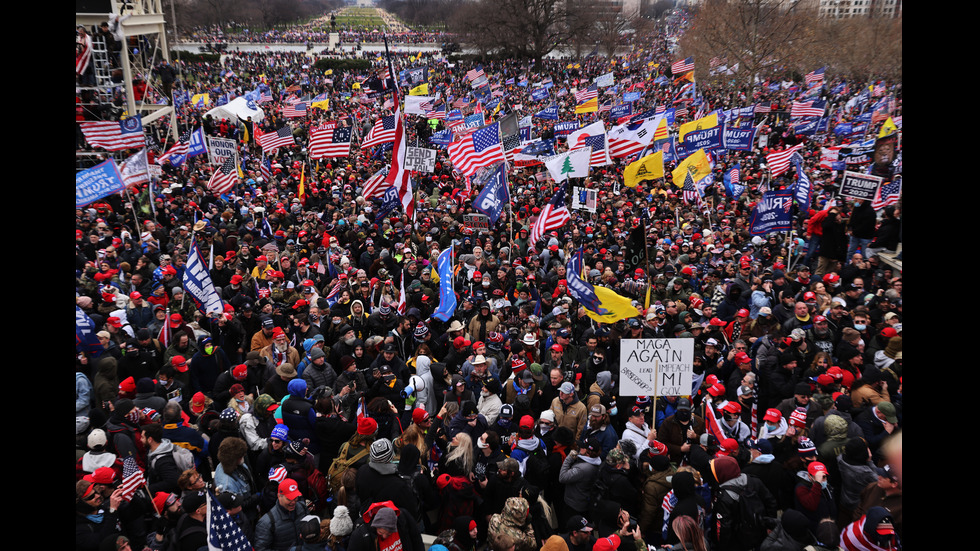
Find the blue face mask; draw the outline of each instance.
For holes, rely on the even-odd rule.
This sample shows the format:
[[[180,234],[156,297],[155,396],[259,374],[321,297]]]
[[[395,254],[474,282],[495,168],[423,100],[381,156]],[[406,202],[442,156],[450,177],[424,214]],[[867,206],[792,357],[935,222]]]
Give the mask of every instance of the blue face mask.
[[[855,324],[854,327],[854,329],[860,332],[862,332],[866,330],[867,326],[863,324]]]
[[[618,408],[614,408],[616,407],[609,409],[609,414],[612,416],[614,416],[618,414]]]
[[[826,481],[824,481],[820,483],[822,489],[826,489],[828,485],[828,482]]]
[[[771,432],[772,432],[778,429],[778,425],[775,425],[770,423],[766,423],[767,430]]]
[[[86,515],[86,518],[91,521],[95,523],[102,523],[104,514],[100,512],[95,514]]]

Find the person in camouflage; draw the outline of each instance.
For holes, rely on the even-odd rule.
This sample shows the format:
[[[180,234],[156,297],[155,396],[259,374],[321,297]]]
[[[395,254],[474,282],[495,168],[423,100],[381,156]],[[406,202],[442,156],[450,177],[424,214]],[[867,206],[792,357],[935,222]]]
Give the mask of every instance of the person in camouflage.
[[[488,534],[491,539],[497,534],[505,534],[513,538],[516,543],[515,551],[537,551],[537,546],[534,531],[529,519],[529,505],[526,499],[519,497],[507,498],[502,513],[495,514],[491,517],[488,528]]]

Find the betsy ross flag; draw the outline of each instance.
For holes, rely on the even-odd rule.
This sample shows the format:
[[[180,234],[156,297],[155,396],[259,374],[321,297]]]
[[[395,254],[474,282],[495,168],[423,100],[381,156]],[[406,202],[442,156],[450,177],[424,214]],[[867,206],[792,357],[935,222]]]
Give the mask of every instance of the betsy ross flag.
[[[774,178],[784,173],[789,169],[792,155],[803,148],[804,144],[801,143],[782,151],[771,153],[765,156],[770,172]]]
[[[102,121],[80,122],[79,124],[87,142],[93,147],[101,147],[109,151],[119,151],[134,148],[140,148],[145,146],[144,134],[140,116],[136,116],[114,121]]]
[[[880,210],[890,205],[897,204],[901,195],[902,179],[901,175],[896,175],[892,181],[884,183],[880,186],[875,196],[872,201],[872,207],[876,210]]]
[[[467,176],[472,177],[478,169],[506,159],[500,135],[499,121],[480,128],[458,141],[451,143],[447,148],[451,162],[458,170]]]
[[[252,551],[252,546],[239,526],[217,500],[208,492],[207,497],[208,509],[206,520],[208,545],[209,549],[225,551]]]
[[[807,87],[809,87],[814,84],[823,83],[826,66],[816,70],[805,75],[805,83]]]
[[[812,100],[807,102],[801,102],[793,101],[791,109],[791,117],[821,117],[825,114],[826,101]]]
[[[352,136],[352,127],[339,127],[334,123],[326,123],[311,131],[310,146],[309,150],[311,158],[315,159],[345,157],[349,155]]]
[[[395,142],[395,137],[396,127],[395,116],[384,116],[377,120],[374,125],[365,137],[360,147],[363,149],[376,146],[384,143]]]
[[[123,463],[123,474],[120,487],[123,491],[122,495],[122,499],[127,502],[131,500],[136,491],[146,483],[143,474],[143,470],[141,469],[133,456],[127,456]]]
[[[220,194],[229,192],[238,182],[239,175],[236,162],[234,157],[229,157],[221,166],[217,168],[207,184],[207,188]]]
[[[542,237],[546,232],[556,230],[565,225],[571,218],[569,211],[565,205],[565,201],[567,182],[563,182],[552,198],[543,208],[530,233],[529,242],[534,246]]]
[[[671,70],[673,75],[680,75],[694,70],[694,66],[693,57],[688,57],[688,58],[675,62],[671,66]]]
[[[295,143],[290,127],[287,125],[280,128],[275,132],[264,133],[256,137],[257,141],[262,148],[264,153],[270,152],[282,147],[294,145]]]

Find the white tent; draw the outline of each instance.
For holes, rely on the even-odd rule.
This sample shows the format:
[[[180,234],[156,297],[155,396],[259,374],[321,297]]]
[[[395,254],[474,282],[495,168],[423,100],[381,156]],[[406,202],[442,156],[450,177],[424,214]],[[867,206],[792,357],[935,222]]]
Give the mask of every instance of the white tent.
[[[244,121],[251,116],[253,122],[258,123],[264,119],[264,113],[257,103],[251,100],[247,100],[243,97],[239,97],[234,99],[227,104],[217,107],[207,112],[206,115],[210,115],[214,119],[219,120],[223,118]]]

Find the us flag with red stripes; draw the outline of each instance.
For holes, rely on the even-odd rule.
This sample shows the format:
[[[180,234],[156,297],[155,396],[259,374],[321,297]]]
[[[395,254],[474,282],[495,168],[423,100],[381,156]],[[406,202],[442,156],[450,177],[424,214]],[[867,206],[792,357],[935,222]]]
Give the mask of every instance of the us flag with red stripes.
[[[552,198],[543,208],[537,220],[531,230],[529,239],[531,244],[535,244],[546,232],[559,229],[567,223],[571,218],[570,213],[565,205],[566,187],[568,182],[563,182]]]
[[[577,102],[582,103],[589,100],[597,98],[598,94],[597,90],[597,86],[594,82],[589,88],[582,90],[578,91],[574,94]]]
[[[505,161],[505,155],[500,135],[499,123],[494,123],[478,129],[458,141],[451,143],[447,148],[452,164],[467,176],[472,176],[478,168],[488,166],[496,162]]]
[[[673,75],[680,75],[694,70],[694,66],[693,57],[688,57],[688,58],[675,62],[671,66],[671,70]]]
[[[238,172],[236,163],[234,157],[229,157],[221,166],[217,168],[207,184],[207,189],[223,194],[231,190],[238,182]]]
[[[789,169],[792,155],[804,147],[804,144],[801,143],[782,151],[767,154],[766,158],[769,169],[774,178],[784,173]]]
[[[282,147],[293,145],[295,144],[291,129],[288,125],[279,128],[276,132],[263,133],[257,140],[259,144],[262,147],[264,154]]]
[[[143,471],[132,456],[125,457],[123,465],[123,475],[120,487],[123,491],[122,495],[122,499],[126,501],[130,501],[137,490],[146,483],[143,475]]]
[[[376,121],[374,125],[368,133],[361,145],[362,149],[376,146],[381,144],[395,141],[395,130],[396,128],[395,117],[393,115],[382,117]]]

